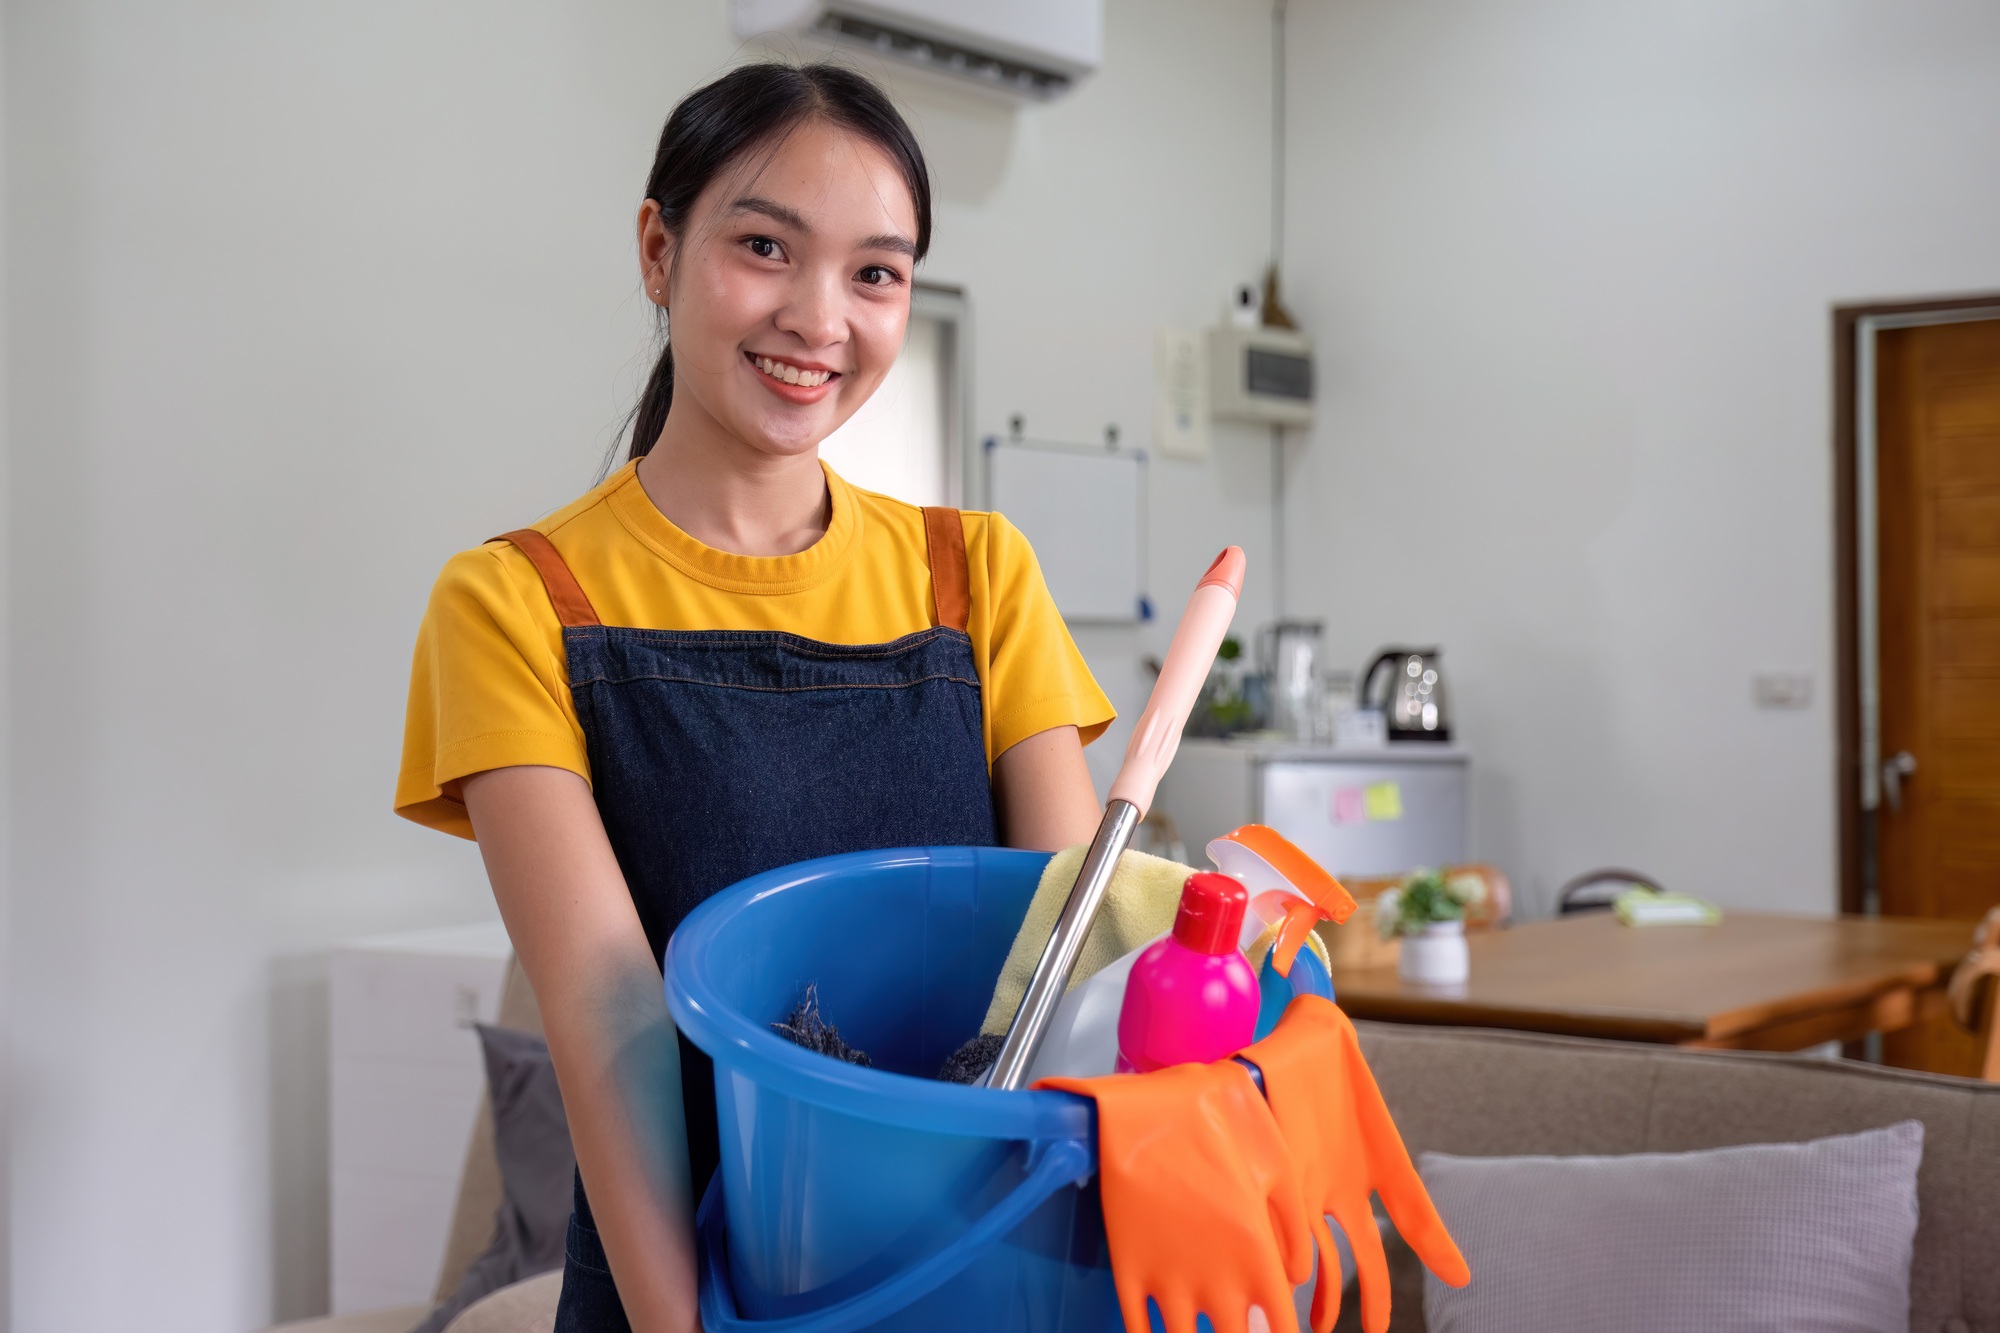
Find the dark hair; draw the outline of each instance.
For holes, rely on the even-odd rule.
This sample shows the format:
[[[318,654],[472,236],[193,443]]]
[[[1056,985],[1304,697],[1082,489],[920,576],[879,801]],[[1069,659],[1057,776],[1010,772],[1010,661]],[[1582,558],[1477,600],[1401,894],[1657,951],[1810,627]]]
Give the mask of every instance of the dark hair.
[[[924,257],[930,239],[932,212],[927,166],[914,134],[881,88],[862,74],[835,64],[761,62],[743,65],[688,95],[674,108],[663,129],[644,195],[659,207],[663,225],[678,240],[683,236],[691,210],[704,189],[742,155],[810,121],[819,120],[853,132],[883,150],[900,169],[913,197],[917,224],[916,259]],[[650,451],[663,429],[672,400],[674,371],[669,337],[631,415],[630,460]]]

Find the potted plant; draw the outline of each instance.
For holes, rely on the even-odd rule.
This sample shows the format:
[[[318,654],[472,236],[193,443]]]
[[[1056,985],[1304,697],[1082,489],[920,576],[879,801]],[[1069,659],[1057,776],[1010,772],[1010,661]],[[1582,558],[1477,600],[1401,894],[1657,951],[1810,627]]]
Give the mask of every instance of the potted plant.
[[[1241,643],[1232,636],[1223,640],[1186,726],[1187,736],[1226,737],[1255,728],[1257,722],[1255,708],[1246,695]]]
[[[1421,869],[1410,874],[1399,886],[1386,890],[1376,901],[1375,920],[1383,939],[1402,937],[1398,972],[1407,981],[1431,985],[1463,984],[1469,974],[1469,956],[1463,930],[1465,909],[1484,900],[1484,882],[1476,875],[1448,875],[1437,870]]]

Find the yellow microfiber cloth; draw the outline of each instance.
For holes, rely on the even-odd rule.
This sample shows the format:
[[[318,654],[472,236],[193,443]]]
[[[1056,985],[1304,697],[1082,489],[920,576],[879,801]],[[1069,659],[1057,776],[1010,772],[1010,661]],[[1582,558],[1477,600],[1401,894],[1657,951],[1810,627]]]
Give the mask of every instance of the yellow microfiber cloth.
[[[1184,884],[1195,868],[1147,854],[1129,851],[1121,857],[1096,918],[1082,948],[1068,987],[1072,989],[1116,960],[1172,929]],[[1025,918],[1005,960],[981,1030],[986,1035],[1005,1034],[1077,878],[1087,847],[1080,844],[1055,854],[1045,868]]]

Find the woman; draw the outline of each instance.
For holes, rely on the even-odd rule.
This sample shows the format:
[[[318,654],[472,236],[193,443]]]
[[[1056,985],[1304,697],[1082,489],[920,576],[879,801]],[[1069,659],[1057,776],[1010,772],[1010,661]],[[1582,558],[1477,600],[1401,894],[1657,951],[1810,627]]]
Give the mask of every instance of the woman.
[[[503,918],[540,1003],[580,1168],[557,1328],[666,1330],[697,1326],[691,1210],[718,1159],[710,1065],[671,1028],[658,973],[667,939],[692,907],[742,877],[813,856],[885,846],[995,843],[1051,850],[1089,839],[1099,810],[1081,750],[1113,716],[1055,612],[1027,542],[999,516],[920,509],[849,487],[817,460],[817,448],[882,382],[904,341],[913,268],[927,250],[932,217],[926,168],[912,133],[876,86],[838,66],[745,65],[685,98],[665,125],[637,225],[642,288],[670,321],[670,338],[635,413],[629,463],[589,494],[534,526],[454,557],[438,579],[417,645],[396,809],[413,820],[478,840]]]

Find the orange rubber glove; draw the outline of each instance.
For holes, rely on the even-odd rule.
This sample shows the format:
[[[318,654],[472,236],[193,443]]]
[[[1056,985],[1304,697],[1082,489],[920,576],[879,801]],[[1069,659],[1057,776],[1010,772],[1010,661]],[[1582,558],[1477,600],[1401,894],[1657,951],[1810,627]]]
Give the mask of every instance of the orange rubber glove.
[[[1331,1214],[1345,1232],[1357,1266],[1364,1333],[1385,1333],[1390,1315],[1390,1290],[1386,1256],[1368,1199],[1377,1192],[1400,1234],[1430,1270],[1450,1286],[1464,1286],[1470,1271],[1423,1187],[1366,1064],[1351,1022],[1333,1002],[1311,995],[1297,997],[1287,1007],[1275,1031],[1241,1053],[1263,1072],[1265,1098],[1296,1164],[1321,1258],[1321,1277],[1314,1294],[1310,1320],[1314,1333],[1329,1333],[1339,1313],[1341,1293],[1331,1235],[1324,1214]]]
[[[1147,1297],[1157,1302],[1167,1333],[1195,1333],[1197,1313],[1206,1313],[1217,1333],[1247,1333],[1249,1306],[1261,1306],[1274,1333],[1297,1333],[1293,1289],[1311,1278],[1312,1233],[1297,1174],[1268,1108],[1244,1067],[1228,1059],[1211,1065],[1186,1064],[1144,1074],[1042,1079],[1033,1086],[1079,1093],[1097,1102],[1100,1191],[1115,1285],[1128,1333],[1148,1333]]]

